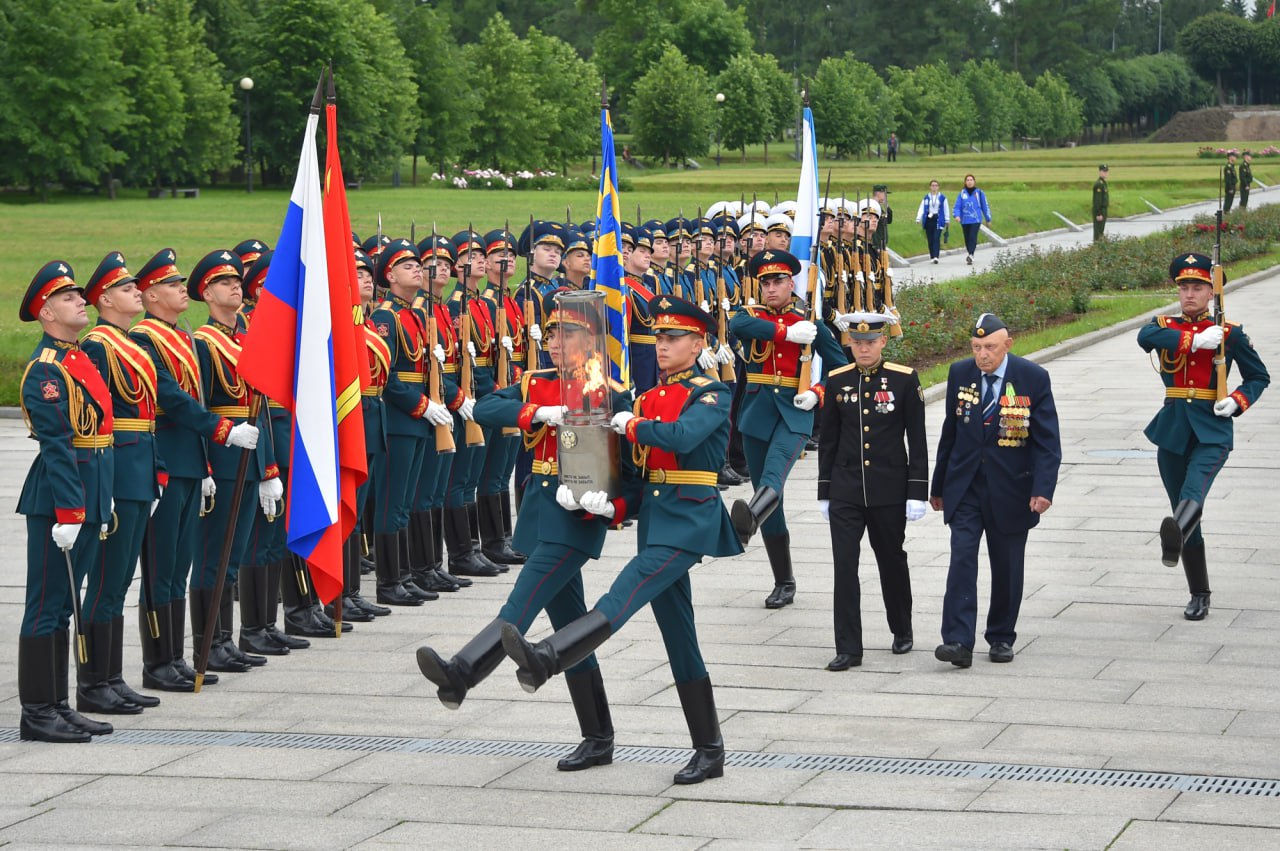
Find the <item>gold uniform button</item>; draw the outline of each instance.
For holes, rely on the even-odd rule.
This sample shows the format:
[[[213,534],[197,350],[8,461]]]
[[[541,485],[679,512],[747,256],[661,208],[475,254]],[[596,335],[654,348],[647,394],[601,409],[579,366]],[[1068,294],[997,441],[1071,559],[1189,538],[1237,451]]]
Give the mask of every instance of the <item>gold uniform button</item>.
[[[549,484],[547,481],[543,481],[542,483],[542,487],[544,487],[544,488],[549,486]]]
[[[869,460],[865,460],[867,461],[864,461],[864,466],[870,466],[871,462]]]
[[[868,426],[864,426],[864,432],[868,432],[870,431],[870,427]]]
[[[864,383],[866,383],[870,382],[870,377],[868,376],[864,376]]]
[[[1193,360],[1189,360],[1189,365],[1193,366],[1197,363]]]
[[[659,396],[665,396],[665,390],[660,390],[659,392]]]
[[[868,392],[864,392],[864,398],[868,398],[870,397],[870,393]]]
[[[865,416],[865,414],[869,414],[869,409],[863,409],[862,412]]]
[[[773,392],[776,394],[779,393],[779,389],[778,388],[774,388]]]
[[[870,444],[868,443],[864,443],[864,449],[868,449],[870,448]]]
[[[658,490],[654,490],[653,492],[653,496],[658,497],[660,492]]]

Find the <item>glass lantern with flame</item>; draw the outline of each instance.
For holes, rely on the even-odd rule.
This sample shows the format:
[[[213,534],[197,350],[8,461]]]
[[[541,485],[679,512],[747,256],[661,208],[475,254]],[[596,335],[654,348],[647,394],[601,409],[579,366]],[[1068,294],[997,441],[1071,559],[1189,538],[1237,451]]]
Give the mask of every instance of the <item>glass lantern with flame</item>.
[[[620,443],[610,424],[613,414],[611,385],[607,360],[607,329],[605,294],[599,290],[561,292],[555,296],[560,354],[558,369],[563,405],[567,409],[558,434],[559,479],[579,498],[588,491],[605,491],[612,499],[620,493]]]

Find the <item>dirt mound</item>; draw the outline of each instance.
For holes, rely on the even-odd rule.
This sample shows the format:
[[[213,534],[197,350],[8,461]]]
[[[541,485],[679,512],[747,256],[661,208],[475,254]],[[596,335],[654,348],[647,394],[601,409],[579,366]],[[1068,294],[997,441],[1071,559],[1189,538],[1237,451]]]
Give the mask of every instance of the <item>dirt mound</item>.
[[[1248,109],[1216,107],[1178,113],[1151,138],[1155,142],[1205,142],[1218,141],[1227,142],[1268,141],[1280,138],[1280,109],[1269,107],[1257,107]]]

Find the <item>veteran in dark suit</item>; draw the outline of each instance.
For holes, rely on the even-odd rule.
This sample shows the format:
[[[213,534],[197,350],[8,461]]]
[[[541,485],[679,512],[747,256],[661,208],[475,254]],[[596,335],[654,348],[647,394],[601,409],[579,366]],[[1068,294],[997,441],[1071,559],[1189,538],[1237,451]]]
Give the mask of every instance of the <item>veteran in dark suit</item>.
[[[1011,662],[1016,638],[1016,623],[1022,597],[1025,547],[1028,532],[1051,505],[1062,458],[1057,415],[1048,373],[1040,366],[1010,353],[1012,338],[1006,326],[992,313],[981,314],[971,332],[972,358],[952,364],[948,375],[945,417],[938,447],[930,501],[951,528],[951,557],[943,609],[942,644],[935,649],[935,658],[966,668],[971,665],[976,630],[978,554],[980,540],[985,536],[991,565],[992,585],[985,636],[992,662]]]

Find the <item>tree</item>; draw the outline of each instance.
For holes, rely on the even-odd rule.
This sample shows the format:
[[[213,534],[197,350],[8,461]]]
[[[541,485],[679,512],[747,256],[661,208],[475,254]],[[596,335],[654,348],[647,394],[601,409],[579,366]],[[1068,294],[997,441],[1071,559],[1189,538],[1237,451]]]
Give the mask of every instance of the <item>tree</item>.
[[[725,98],[715,108],[718,140],[727,148],[740,150],[742,161],[746,159],[745,149],[748,144],[760,143],[765,139],[770,119],[770,104],[764,82],[751,55],[740,54],[730,59],[726,67],[715,80],[714,89]]]
[[[546,152],[546,138],[540,131],[536,95],[535,72],[528,44],[517,37],[506,18],[499,13],[494,15],[481,33],[478,41],[464,46],[463,51],[474,73],[470,83],[481,104],[480,117],[472,129],[465,156],[474,163],[501,169],[509,169],[542,165]]]
[[[993,149],[998,148],[1000,140],[1010,136],[1014,119],[1015,100],[1012,93],[1008,91],[1005,74],[994,60],[987,59],[979,63],[972,60],[965,63],[961,70],[960,76],[973,102],[974,134],[979,141],[991,142]]]
[[[763,139],[764,149],[764,162],[768,165],[768,146],[770,141],[781,137],[785,130],[796,122],[799,112],[799,98],[797,93],[795,80],[779,66],[777,59],[769,54],[752,54],[757,73],[762,81],[768,108],[768,118]]]
[[[897,68],[891,69],[891,89],[899,99],[898,120],[904,136],[914,142],[940,146],[945,149],[952,148],[958,143],[972,139],[976,129],[974,102],[962,78],[956,75],[939,62],[906,71]]]
[[[531,27],[527,37],[531,67],[537,70],[534,76],[535,104],[530,104],[538,113],[538,127],[543,138],[548,164],[559,164],[563,172],[568,170],[568,162],[588,156],[600,149],[599,108],[600,76],[593,64],[582,59],[568,43]]]
[[[261,0],[258,15],[246,30],[248,67],[255,82],[253,93],[255,153],[264,164],[262,173],[279,183],[291,178],[297,162],[306,113],[321,69],[332,60],[336,81],[344,172],[349,177],[367,175],[391,168],[412,143],[417,123],[413,116],[417,94],[408,60],[390,21],[361,0]]]
[[[1006,76],[1006,88],[1016,104],[1013,113],[1014,118],[1010,131],[1016,136],[1024,138],[1041,138],[1049,125],[1048,106],[1042,94],[1026,84],[1021,75],[1016,72],[1008,72]]]
[[[682,164],[688,158],[705,154],[709,149],[713,104],[709,75],[699,66],[691,64],[675,45],[667,45],[658,61],[636,82],[629,115],[637,148],[644,156],[661,156],[664,165],[673,160]]]
[[[1083,125],[1081,100],[1072,93],[1065,79],[1050,71],[1045,71],[1036,80],[1034,90],[1043,100],[1046,106],[1045,119],[1041,132],[1045,146],[1055,145],[1079,134]]]
[[[1177,39],[1178,49],[1198,72],[1214,79],[1219,105],[1226,105],[1224,73],[1243,66],[1248,61],[1253,27],[1249,22],[1226,12],[1216,12],[1196,19],[1183,28]]]
[[[124,159],[110,141],[128,119],[128,98],[122,86],[127,74],[121,59],[121,44],[111,24],[110,4],[101,0],[6,0],[0,18],[0,67],[6,68],[6,83],[0,87],[0,150],[7,152],[0,160],[0,177],[8,184],[26,183],[47,201],[47,183],[59,180],[95,182]],[[92,61],[72,61],[70,57],[92,57]]]
[[[1070,79],[1070,89],[1082,100],[1084,125],[1091,127],[1108,124],[1118,116],[1120,105],[1120,97],[1110,78],[1103,69],[1094,64],[1082,71],[1076,72]]]
[[[889,127],[898,111],[898,98],[870,66],[855,59],[851,51],[841,57],[823,59],[808,86],[818,143],[833,148],[838,156],[859,155],[871,144],[888,136]]]

